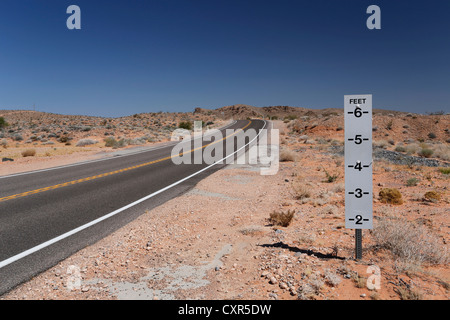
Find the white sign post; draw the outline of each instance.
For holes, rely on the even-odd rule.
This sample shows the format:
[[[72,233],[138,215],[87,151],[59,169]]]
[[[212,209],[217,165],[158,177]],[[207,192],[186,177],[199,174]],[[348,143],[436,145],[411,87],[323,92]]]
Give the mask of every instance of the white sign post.
[[[373,205],[372,170],[372,95],[346,95],[344,98],[345,132],[345,228],[355,229],[356,259],[361,259],[362,255],[362,229],[372,229],[373,225]]]

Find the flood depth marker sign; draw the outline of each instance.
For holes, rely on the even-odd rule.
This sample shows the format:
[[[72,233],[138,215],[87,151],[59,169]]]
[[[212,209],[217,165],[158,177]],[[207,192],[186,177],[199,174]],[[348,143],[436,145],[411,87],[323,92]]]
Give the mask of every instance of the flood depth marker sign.
[[[372,160],[372,95],[345,95],[344,100],[345,134],[345,228],[355,229],[356,258],[361,260],[362,252],[362,234],[361,229],[373,229],[373,223]]]

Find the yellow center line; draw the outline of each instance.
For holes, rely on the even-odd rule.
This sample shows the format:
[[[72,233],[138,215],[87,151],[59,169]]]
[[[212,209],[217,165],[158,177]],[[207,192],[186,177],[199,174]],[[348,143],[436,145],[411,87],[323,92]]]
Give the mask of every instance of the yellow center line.
[[[0,198],[0,202],[2,202],[26,196],[60,188],[63,187],[80,183],[112,175],[143,167],[171,159],[182,155],[191,153],[195,151],[220,142],[230,137],[247,128],[251,124],[251,120],[247,125],[231,134],[217,141],[215,141],[204,146],[193,149],[184,153],[181,153],[175,156],[170,156],[166,157],[156,160],[133,166],[109,172],[89,177],[71,181],[55,185],[37,189],[5,197]]]

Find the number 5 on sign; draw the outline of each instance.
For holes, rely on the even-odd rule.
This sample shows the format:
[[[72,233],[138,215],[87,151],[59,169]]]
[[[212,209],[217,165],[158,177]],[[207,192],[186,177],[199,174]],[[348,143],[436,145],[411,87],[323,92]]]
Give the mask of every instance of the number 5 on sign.
[[[372,95],[346,95],[344,105],[345,121],[345,212],[346,228],[357,229],[372,229],[372,142]]]

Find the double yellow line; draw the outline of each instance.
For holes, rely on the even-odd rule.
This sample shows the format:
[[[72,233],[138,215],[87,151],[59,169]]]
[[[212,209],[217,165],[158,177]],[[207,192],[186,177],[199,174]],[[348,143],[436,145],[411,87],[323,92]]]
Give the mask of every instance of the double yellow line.
[[[251,120],[247,125],[231,134],[219,140],[213,142],[204,146],[193,149],[184,153],[174,156],[170,156],[166,157],[156,160],[133,166],[101,174],[85,178],[59,184],[47,187],[37,189],[5,197],[0,198],[0,202],[4,202],[10,200],[30,195],[44,192],[84,182],[89,181],[108,176],[128,171],[157,163],[181,156],[181,155],[191,153],[195,151],[220,142],[236,134],[241,131],[245,130],[251,123]]]

